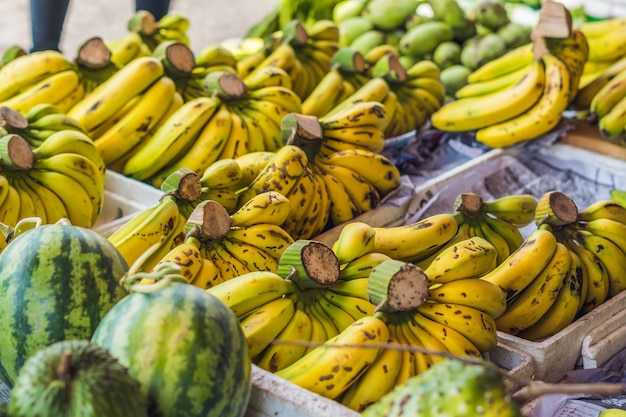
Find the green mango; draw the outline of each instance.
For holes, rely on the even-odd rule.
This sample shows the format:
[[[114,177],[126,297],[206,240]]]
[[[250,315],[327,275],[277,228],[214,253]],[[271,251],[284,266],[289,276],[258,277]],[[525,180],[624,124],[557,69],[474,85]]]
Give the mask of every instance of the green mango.
[[[353,17],[360,16],[362,12],[369,0],[342,0],[335,4],[333,8],[332,15],[332,20],[338,23],[343,21],[348,18]]]
[[[362,15],[367,18],[379,29],[387,31],[403,27],[408,17],[415,13],[418,3],[414,0],[370,0],[363,10]]]
[[[457,91],[468,83],[467,79],[472,70],[472,69],[460,64],[454,64],[456,65],[451,65],[441,70],[440,77],[440,81],[444,86],[447,96],[454,97],[456,92]]]
[[[474,9],[474,18],[476,22],[496,32],[501,27],[510,22],[508,14],[503,2],[499,0],[482,0]]]
[[[385,33],[381,31],[377,30],[371,30],[362,34],[355,39],[353,41],[349,46],[364,55],[365,55],[368,51],[376,46],[381,45],[385,43]]]
[[[339,46],[342,47],[350,46],[353,41],[362,34],[375,28],[373,25],[368,19],[360,16],[351,17],[337,23],[339,30]]]
[[[452,65],[459,64],[460,62],[461,46],[454,41],[445,41],[438,45],[435,49],[433,53],[433,61],[438,64],[441,69],[447,68]]]
[[[517,47],[523,45],[527,44],[531,42],[530,36],[532,28],[515,22],[511,22],[498,29],[497,33],[500,38],[504,41],[508,49],[512,49]]]
[[[431,54],[440,43],[453,40],[454,36],[452,29],[448,24],[440,21],[429,21],[414,27],[405,33],[400,40],[398,46],[400,55],[409,55],[418,58]]]

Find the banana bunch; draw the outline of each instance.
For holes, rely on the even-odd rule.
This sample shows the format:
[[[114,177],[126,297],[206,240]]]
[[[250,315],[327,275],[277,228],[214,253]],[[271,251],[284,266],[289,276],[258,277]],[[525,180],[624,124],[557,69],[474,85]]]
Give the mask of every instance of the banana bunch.
[[[254,77],[256,72],[266,66],[276,66],[286,71],[292,80],[292,90],[304,101],[330,69],[331,61],[338,48],[339,30],[335,23],[330,20],[318,20],[305,27],[302,22],[295,20],[279,32],[273,35],[268,47],[263,49],[239,62],[237,68],[238,74],[245,82],[248,77]]]
[[[92,37],[79,45],[78,52],[74,60],[74,64],[80,78],[80,82],[83,88],[84,94],[87,95],[98,86],[110,78],[119,68],[112,60],[112,54],[105,42],[101,37]]]
[[[513,79],[521,77],[510,85],[508,79],[501,88],[493,90],[493,84],[488,94],[467,95],[467,89],[464,96],[446,104],[433,114],[431,120],[433,126],[444,131],[475,131],[475,141],[494,148],[503,148],[536,138],[548,132],[558,124],[561,119],[563,111],[567,109],[577,92],[578,83],[588,51],[585,37],[579,30],[573,29],[569,38],[546,40],[547,49],[537,48],[533,43],[530,52],[527,46],[520,47],[505,56],[500,60],[496,59],[478,70],[470,78],[470,88],[472,80],[488,83],[495,83],[498,77],[492,77],[494,69],[509,71],[501,77],[514,74]],[[515,56],[526,56],[531,53],[535,56],[529,66],[503,65]],[[522,74],[516,74],[515,67],[522,68]],[[538,54],[537,50],[544,50],[543,54]]]
[[[138,32],[130,31],[123,36],[119,38],[104,41],[105,45],[110,52],[110,61],[118,67],[122,67],[137,58],[141,57],[152,56],[152,51],[148,45],[144,43],[141,36]]]
[[[13,227],[19,220],[29,217],[37,217],[45,224],[54,223],[63,218],[67,219],[74,225],[89,228],[95,224],[101,212],[104,201],[104,186],[105,168],[101,157],[90,138],[78,130],[67,129],[56,131],[48,136],[41,144],[33,145],[16,133],[3,134],[1,139],[3,151],[0,173],[1,190],[0,216],[1,222]]]
[[[626,58],[622,62],[612,68],[623,67],[613,73],[611,77],[594,95],[589,104],[589,112],[592,120],[597,121],[599,130],[603,138],[612,140],[624,138],[626,124],[626,100],[623,100],[624,96],[624,90],[626,83]],[[608,74],[609,70],[604,71]]]
[[[151,13],[145,10],[139,10],[128,20],[128,31],[139,34],[144,44],[146,44],[151,51],[155,49],[160,43],[168,41],[176,41],[188,46],[190,45],[190,40],[187,34],[190,24],[190,20],[184,13],[178,12],[169,12],[157,21]]]
[[[321,233],[327,226],[341,224],[377,207],[381,199],[398,186],[400,179],[399,170],[380,152],[384,146],[383,126],[387,123],[383,105],[376,102],[363,101],[347,106],[342,110],[319,119],[312,116],[293,114],[283,118],[284,145],[246,188],[239,193],[239,205],[244,204],[255,195],[270,189],[282,193],[290,200],[292,209],[283,226],[295,239],[309,238]]]
[[[236,75],[230,72],[216,71],[207,74],[205,81],[206,95],[186,101],[163,122],[146,141],[142,142],[120,169],[123,174],[158,186],[172,172],[184,168],[200,173],[213,163],[222,159],[233,159],[251,152],[275,151],[281,147],[281,119],[287,114],[301,111],[301,100],[290,88],[283,86],[289,79],[285,72],[276,68],[266,68],[249,84],[252,88]]]
[[[22,55],[12,60],[0,68],[0,105],[11,107],[24,115],[33,107],[38,104],[53,104],[62,111],[66,111],[84,97],[85,91],[80,76],[73,62],[69,60],[59,52],[48,50]]]

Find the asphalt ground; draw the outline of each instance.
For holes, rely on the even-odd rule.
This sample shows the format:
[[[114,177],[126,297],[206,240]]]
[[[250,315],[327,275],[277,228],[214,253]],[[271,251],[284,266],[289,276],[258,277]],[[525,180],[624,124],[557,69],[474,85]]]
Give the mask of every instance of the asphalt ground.
[[[189,17],[191,22],[188,34],[190,38],[192,50],[197,51],[205,45],[232,39],[241,38],[251,26],[259,21],[277,4],[279,0],[230,0],[226,1],[208,0],[173,0],[169,9],[186,13]],[[61,43],[61,50],[69,57],[73,57],[79,45],[84,41],[98,35],[104,39],[115,39],[126,34],[128,20],[134,11],[134,2],[130,0],[71,0]],[[27,50],[31,45],[31,38],[28,0],[0,0],[2,15],[0,26],[0,53],[13,45],[18,45]]]

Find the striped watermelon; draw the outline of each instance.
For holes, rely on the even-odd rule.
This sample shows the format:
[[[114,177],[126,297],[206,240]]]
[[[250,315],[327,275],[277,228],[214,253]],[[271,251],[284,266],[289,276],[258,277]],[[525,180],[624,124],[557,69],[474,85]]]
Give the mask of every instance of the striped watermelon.
[[[55,342],[70,339],[89,339],[104,315],[113,305],[128,293],[118,282],[128,269],[125,260],[108,240],[93,230],[67,224],[58,223],[39,226],[19,234],[0,254],[0,378],[11,387],[19,370],[26,360],[37,351]]]
[[[200,288],[186,283],[172,282],[161,288],[150,291],[141,291],[134,285],[130,294],[118,303],[107,313],[94,333],[92,341],[105,348],[124,365],[128,367],[130,374],[140,381],[148,397],[150,417],[190,417],[199,416],[240,417],[245,414],[251,390],[251,363],[245,338],[235,315],[224,303]],[[148,287],[160,287],[163,282],[149,285],[139,284],[144,290]]]

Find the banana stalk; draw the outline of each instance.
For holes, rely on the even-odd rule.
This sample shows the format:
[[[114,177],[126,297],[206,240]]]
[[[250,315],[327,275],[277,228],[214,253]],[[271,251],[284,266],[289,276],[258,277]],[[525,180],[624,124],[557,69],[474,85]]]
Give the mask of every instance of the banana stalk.
[[[279,261],[276,273],[284,277],[289,277],[302,290],[313,288],[319,288],[333,286],[339,279],[341,274],[339,261],[332,249],[323,243],[315,241],[301,239],[290,245],[283,253]]]

